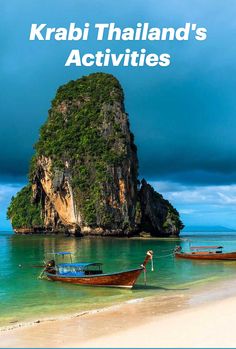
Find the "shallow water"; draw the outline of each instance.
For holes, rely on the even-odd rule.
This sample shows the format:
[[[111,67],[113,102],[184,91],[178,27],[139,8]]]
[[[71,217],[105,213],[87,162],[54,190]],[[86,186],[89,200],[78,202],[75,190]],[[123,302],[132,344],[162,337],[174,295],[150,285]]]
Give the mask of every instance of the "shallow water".
[[[178,240],[144,239],[90,238],[68,238],[60,236],[20,236],[4,233],[0,233],[0,326],[12,324],[19,322],[51,317],[59,314],[76,313],[86,310],[113,304],[118,302],[171,292],[188,291],[197,285],[216,280],[226,279],[236,275],[236,262],[174,260],[171,253],[177,243],[185,249],[189,249],[189,240],[192,240],[192,244],[217,244],[224,245],[226,250],[236,250],[236,236],[218,236],[213,237],[207,236],[182,238]],[[50,254],[54,251],[69,251],[74,252],[74,261],[93,262],[99,261],[104,263],[103,272],[112,272],[139,266],[142,262],[148,249],[152,249],[155,255],[154,260],[154,272],[150,272],[151,266],[147,266],[147,286],[145,288],[143,274],[139,278],[136,286],[133,290],[79,286],[37,279],[41,269],[32,266],[42,265],[43,260],[53,258]]]

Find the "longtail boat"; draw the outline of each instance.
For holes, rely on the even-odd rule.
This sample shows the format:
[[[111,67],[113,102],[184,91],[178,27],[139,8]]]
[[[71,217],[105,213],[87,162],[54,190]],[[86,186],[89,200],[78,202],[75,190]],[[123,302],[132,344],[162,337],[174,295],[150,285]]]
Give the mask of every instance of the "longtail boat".
[[[135,269],[131,269],[123,271],[111,273],[103,273],[102,268],[102,263],[91,262],[83,263],[60,263],[58,264],[53,260],[48,261],[44,269],[40,275],[40,279],[46,277],[46,279],[53,281],[58,281],[65,282],[73,284],[82,285],[114,287],[132,288],[137,280],[140,274],[144,271],[146,276],[146,266],[149,261],[152,261],[153,255],[153,251],[149,250],[146,254],[146,256],[143,262],[139,267]],[[71,254],[68,252],[59,252],[54,254],[63,256],[66,254]],[[152,271],[153,269],[153,262],[152,264]]]
[[[190,252],[183,252],[181,246],[176,246],[174,253],[176,258],[190,259],[201,260],[236,260],[236,252],[223,252],[223,246],[194,246],[190,247]]]

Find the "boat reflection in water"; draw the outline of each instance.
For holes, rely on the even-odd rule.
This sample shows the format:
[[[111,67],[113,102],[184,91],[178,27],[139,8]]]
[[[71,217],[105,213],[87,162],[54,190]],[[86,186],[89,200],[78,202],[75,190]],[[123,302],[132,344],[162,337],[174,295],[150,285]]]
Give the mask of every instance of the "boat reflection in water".
[[[40,278],[45,278],[52,281],[58,281],[81,285],[116,287],[132,288],[139,276],[143,271],[146,273],[146,266],[149,261],[152,261],[153,255],[153,250],[148,250],[145,258],[143,262],[139,267],[135,269],[131,269],[123,271],[111,273],[103,273],[102,268],[102,263],[91,262],[87,263],[72,263],[71,252],[58,252],[54,253],[55,257],[57,256],[61,256],[64,258],[67,254],[71,259],[70,263],[56,263],[54,259],[47,262],[45,267],[41,274],[40,273]],[[152,271],[153,269],[153,263],[152,265]]]

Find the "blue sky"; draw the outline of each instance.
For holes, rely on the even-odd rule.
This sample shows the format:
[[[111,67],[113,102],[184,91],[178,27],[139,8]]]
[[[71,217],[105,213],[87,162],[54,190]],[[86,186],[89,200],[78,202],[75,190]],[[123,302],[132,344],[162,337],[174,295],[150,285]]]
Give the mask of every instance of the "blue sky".
[[[1,94],[0,163],[0,229],[10,229],[10,224],[5,219],[7,206],[10,199],[26,181],[29,160],[33,153],[33,145],[37,139],[39,129],[47,117],[47,111],[59,85],[96,71],[112,73],[121,81],[126,97],[125,102],[138,150],[140,166],[140,177],[144,177],[178,208],[185,224],[225,225],[231,227],[236,227],[235,203],[236,199],[236,143],[235,139],[236,119],[235,89],[236,83],[236,46],[234,45],[236,32],[236,5],[235,0],[224,1],[220,0],[169,0],[165,1],[153,0],[110,1],[106,0],[56,0],[35,2],[24,0],[4,0],[2,4],[2,13],[0,26],[1,54],[0,72],[2,88]],[[115,22],[120,27],[135,26],[137,22],[149,22],[151,26],[182,26],[187,22],[195,23],[208,29],[208,39],[202,42],[191,40],[187,42],[96,42],[93,36],[88,42],[32,42],[28,40],[31,23],[46,23],[50,26],[68,26],[70,22],[75,22],[80,26],[86,22],[95,23]],[[151,52],[159,53],[167,52],[171,54],[171,65],[166,68],[129,68],[119,67],[95,68],[64,67],[65,61],[71,49],[79,49],[84,52],[93,52],[109,48],[118,53],[123,52],[124,48],[138,49],[145,48]]]

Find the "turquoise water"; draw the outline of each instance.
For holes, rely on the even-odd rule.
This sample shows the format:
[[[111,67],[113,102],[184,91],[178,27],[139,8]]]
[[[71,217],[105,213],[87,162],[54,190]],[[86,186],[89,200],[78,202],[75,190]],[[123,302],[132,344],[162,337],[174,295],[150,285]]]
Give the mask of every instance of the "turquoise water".
[[[5,233],[0,233],[0,326],[12,324],[19,322],[45,318],[68,313],[77,313],[81,311],[109,305],[126,300],[165,293],[192,289],[196,284],[229,277],[236,275],[236,262],[218,262],[175,260],[171,253],[177,242],[185,249],[189,248],[189,239],[195,244],[223,244],[226,250],[236,250],[236,236],[219,236],[211,237],[207,236],[183,238],[179,240],[142,239],[90,238],[77,239],[58,236],[18,236]],[[143,274],[139,278],[136,287],[132,290],[109,288],[96,288],[66,284],[37,279],[41,269],[30,266],[40,265],[45,258],[50,260],[51,256],[46,254],[55,251],[73,251],[75,261],[99,261],[104,263],[103,271],[112,272],[139,266],[142,262],[148,249],[152,249],[155,255],[154,262],[155,271],[151,273],[149,265],[147,268],[148,272],[147,276],[148,286],[144,286]]]

